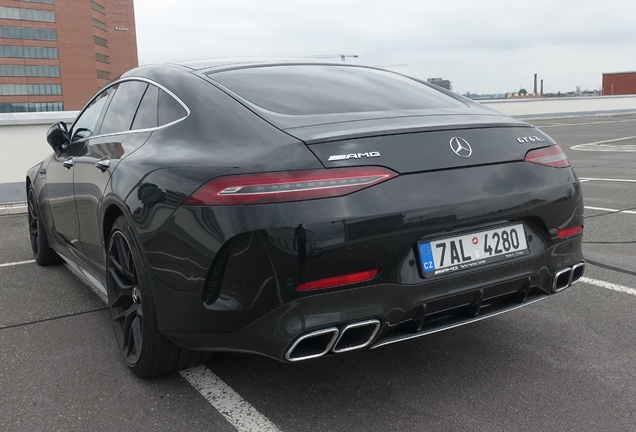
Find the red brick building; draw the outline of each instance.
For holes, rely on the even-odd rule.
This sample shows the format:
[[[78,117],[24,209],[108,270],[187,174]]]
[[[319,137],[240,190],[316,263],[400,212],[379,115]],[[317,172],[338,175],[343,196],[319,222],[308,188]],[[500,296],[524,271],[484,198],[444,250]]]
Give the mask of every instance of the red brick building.
[[[603,95],[617,95],[636,94],[636,72],[621,72],[617,73],[603,73]]]
[[[138,65],[133,0],[0,0],[0,113],[14,112],[77,110],[81,108],[98,89],[120,74]]]

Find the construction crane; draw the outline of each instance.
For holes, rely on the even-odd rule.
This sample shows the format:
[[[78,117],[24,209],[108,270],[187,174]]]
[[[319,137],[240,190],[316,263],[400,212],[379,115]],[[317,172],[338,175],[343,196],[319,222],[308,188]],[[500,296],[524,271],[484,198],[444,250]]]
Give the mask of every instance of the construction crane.
[[[312,58],[318,58],[322,59],[331,58],[341,58],[342,61],[345,61],[345,58],[349,57],[354,58],[358,58],[358,55],[351,55],[341,54],[339,55],[313,55],[307,56],[305,57]]]

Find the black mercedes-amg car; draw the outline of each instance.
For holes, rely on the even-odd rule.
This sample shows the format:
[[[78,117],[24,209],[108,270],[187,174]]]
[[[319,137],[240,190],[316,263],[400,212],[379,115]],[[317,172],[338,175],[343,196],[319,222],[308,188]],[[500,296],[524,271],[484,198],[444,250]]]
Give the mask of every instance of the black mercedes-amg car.
[[[52,126],[46,138],[55,153],[27,172],[30,239],[36,261],[43,266],[64,261],[108,297],[116,340],[132,371],[142,377],[158,376],[205,361],[212,350],[257,353],[290,363],[369,347],[374,348],[490,317],[535,302],[569,287],[583,275],[583,202],[580,183],[561,147],[534,126],[508,117],[426,82],[376,68],[302,60],[230,59],[147,66],[132,69],[100,90],[87,104],[69,130],[63,122]]]

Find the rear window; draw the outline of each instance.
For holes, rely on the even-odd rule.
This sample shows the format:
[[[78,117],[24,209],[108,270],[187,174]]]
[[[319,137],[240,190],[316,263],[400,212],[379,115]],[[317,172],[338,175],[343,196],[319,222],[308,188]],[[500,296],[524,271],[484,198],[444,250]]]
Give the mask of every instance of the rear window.
[[[402,110],[414,110],[438,108],[462,108],[467,106],[453,98],[414,80],[393,73],[370,69],[350,67],[305,65],[250,68],[208,74],[208,76],[252,103],[268,110],[283,114],[294,115],[307,115]]]
[[[148,86],[148,83],[137,81],[125,81],[115,86],[116,90],[107,110],[99,133],[101,135],[128,131],[131,127],[131,125],[141,99]]]

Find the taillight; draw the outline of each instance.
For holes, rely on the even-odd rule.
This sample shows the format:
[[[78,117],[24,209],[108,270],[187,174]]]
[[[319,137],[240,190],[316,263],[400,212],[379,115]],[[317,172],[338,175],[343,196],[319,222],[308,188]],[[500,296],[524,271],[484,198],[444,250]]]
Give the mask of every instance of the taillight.
[[[380,270],[378,269],[344,275],[321,279],[303,283],[297,286],[297,290],[303,291],[321,289],[329,288],[363,282],[368,281],[376,277]]]
[[[527,162],[543,165],[559,168],[568,167],[570,166],[568,158],[558,144],[553,146],[547,147],[529,151],[526,155],[525,160]]]
[[[572,236],[577,234],[583,231],[583,226],[574,226],[557,231],[556,235],[557,235],[558,238],[564,238]]]
[[[380,167],[356,167],[352,168],[343,168],[269,173],[220,177],[212,180],[202,186],[187,199],[184,205],[189,206],[220,205],[237,205],[260,204],[286,202],[343,196],[366,188],[397,176],[396,172]]]

